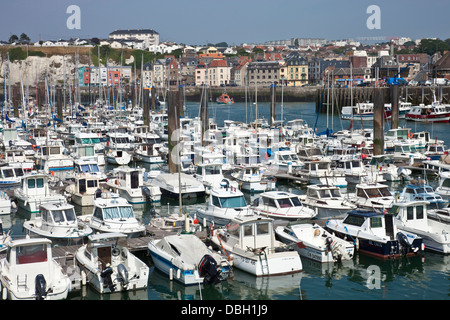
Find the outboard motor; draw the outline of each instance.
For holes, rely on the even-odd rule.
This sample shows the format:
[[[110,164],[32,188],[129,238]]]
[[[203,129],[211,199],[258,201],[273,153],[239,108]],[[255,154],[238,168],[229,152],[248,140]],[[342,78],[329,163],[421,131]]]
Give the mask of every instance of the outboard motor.
[[[198,268],[200,276],[204,278],[204,284],[216,284],[220,283],[221,279],[220,278],[220,273],[217,268],[217,264],[213,257],[209,255],[204,255],[199,264]]]
[[[128,272],[126,268],[123,264],[119,264],[117,269],[121,279],[122,283],[124,287],[128,285],[129,281],[129,277]]]
[[[331,251],[333,259],[336,261],[341,261],[342,257],[342,254],[339,250],[335,250],[335,246],[333,246],[333,240],[331,237],[327,237],[326,240],[326,247],[328,251]]]
[[[142,186],[142,191],[144,194],[146,198],[146,201],[149,202],[151,201],[151,192],[149,188],[145,186]]]
[[[47,296],[46,285],[46,281],[43,275],[42,274],[38,274],[35,279],[35,299],[38,300],[45,300],[43,299]]]
[[[112,268],[108,264],[106,268],[100,274],[103,279],[104,285],[108,286],[111,292],[114,292],[115,290],[115,286],[113,283],[112,278],[111,276],[113,272]]]
[[[409,252],[412,247],[412,246],[409,242],[406,235],[400,232],[398,232],[396,236],[402,251],[402,254],[405,255]],[[400,252],[400,247],[399,250]]]

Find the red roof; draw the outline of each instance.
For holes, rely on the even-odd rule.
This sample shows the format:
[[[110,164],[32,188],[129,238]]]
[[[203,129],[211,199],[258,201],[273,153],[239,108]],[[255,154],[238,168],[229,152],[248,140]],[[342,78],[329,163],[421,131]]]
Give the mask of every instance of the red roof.
[[[227,67],[227,64],[225,60],[212,60],[209,66],[210,68],[213,67]]]

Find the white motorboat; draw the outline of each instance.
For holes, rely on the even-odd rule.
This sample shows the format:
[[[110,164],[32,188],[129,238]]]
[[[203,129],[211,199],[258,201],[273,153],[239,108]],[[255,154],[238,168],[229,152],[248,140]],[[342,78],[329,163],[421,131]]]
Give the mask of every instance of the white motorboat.
[[[4,215],[9,214],[11,213],[11,209],[13,204],[9,196],[6,192],[2,191],[0,191],[0,215]]]
[[[3,165],[15,168],[20,168],[24,170],[22,171],[29,172],[34,169],[34,162],[33,160],[28,158],[25,153],[25,150],[17,148],[18,149],[9,149],[5,150],[4,157],[4,158],[0,160],[0,166],[4,166]]]
[[[137,144],[134,149],[133,158],[136,161],[138,161],[151,164],[163,164],[165,161],[161,156],[157,149],[156,149],[154,144]]]
[[[339,187],[332,185],[325,185],[320,184],[316,185],[308,185],[307,188],[306,194],[298,197],[304,205],[313,209],[317,212],[317,218],[326,218],[340,216],[351,210],[356,209],[356,205],[352,203],[341,194]]]
[[[395,224],[398,228],[398,229],[416,234],[422,238],[426,250],[444,254],[450,254],[450,224],[444,221],[430,218],[426,211],[428,211],[427,206],[428,202],[424,201],[412,201],[410,202],[395,202],[390,212],[390,213],[395,215]]]
[[[100,197],[94,198],[94,206],[92,215],[79,216],[78,218],[85,222],[96,232],[104,232],[102,233],[110,232],[123,233],[130,237],[138,237],[145,234],[145,226],[136,219],[132,205],[125,199],[109,192],[103,192]]]
[[[185,285],[204,284],[217,284],[226,279],[231,275],[232,269],[232,260],[210,249],[196,236],[192,234],[169,235],[161,239],[149,240],[148,249],[156,268],[169,276],[171,280],[174,279]]]
[[[444,171],[439,173],[440,178],[438,187],[435,190],[436,193],[441,196],[443,200],[449,201],[450,199],[450,172],[446,171]]]
[[[369,179],[370,181],[385,182],[383,175],[377,170],[371,170],[371,168],[366,168],[363,164],[362,159],[344,159],[336,161],[336,166],[333,170],[344,175],[348,183],[354,184],[358,184],[364,179]]]
[[[201,163],[203,164],[198,164],[196,169],[195,178],[203,184],[205,188],[205,191],[208,195],[210,191],[215,188],[220,188],[222,182],[225,177],[222,170],[222,164],[216,163]],[[238,187],[237,181],[230,181],[230,186]]]
[[[305,161],[302,169],[295,172],[296,175],[301,177],[301,183],[312,184],[325,184],[334,185],[341,188],[346,188],[348,184],[344,173],[338,171],[331,168],[331,160],[327,159],[320,159],[322,160]]]
[[[263,168],[258,165],[249,166],[242,166],[237,172],[234,172],[230,175],[238,182],[240,189],[250,192],[260,192],[271,191],[276,189],[276,182],[264,177],[263,172]]]
[[[74,163],[73,158],[65,153],[65,148],[62,141],[53,139],[48,141],[47,145],[42,145],[37,151],[35,156],[36,164],[36,169],[43,170],[47,173],[59,174],[63,172],[69,172],[73,171],[74,167]]]
[[[254,201],[251,206],[255,214],[280,219],[296,220],[299,219],[309,219],[313,218],[317,215],[316,211],[302,204],[298,195],[292,193],[281,191],[269,191],[261,194],[261,196]]]
[[[9,242],[12,240],[11,235],[11,229],[8,230],[8,232],[5,232],[3,228],[3,222],[0,218],[0,253],[5,251],[8,247]]]
[[[87,206],[93,206],[94,198],[100,187],[100,181],[98,176],[87,173],[85,174],[75,174],[70,178],[73,182],[68,185],[65,190],[70,196],[71,202],[82,207]]]
[[[125,150],[115,149],[109,149],[106,154],[106,159],[108,163],[118,165],[127,165],[131,162],[132,158],[131,153]]]
[[[379,182],[383,182],[383,180],[390,181],[397,181],[406,180],[410,179],[411,171],[412,170],[408,169],[394,165],[393,162],[392,156],[388,155],[373,155],[366,167],[368,170],[377,171],[382,175],[383,179],[381,180],[376,180]]]
[[[331,233],[353,243],[357,251],[383,259],[414,255],[424,251],[423,239],[412,233],[403,231],[401,233],[395,225],[393,215],[389,214],[385,214],[372,210],[357,209],[348,212],[346,216],[342,219],[329,219],[324,228]]]
[[[431,185],[427,184],[425,180],[421,179],[416,180],[411,180],[410,184],[406,185],[400,195],[399,199],[404,202],[417,201],[428,201],[427,207],[431,209],[439,209],[444,208],[448,206],[449,201],[442,198],[441,195],[436,192]]]
[[[151,179],[149,179],[146,185],[156,186],[159,187],[163,197],[178,199],[180,194],[182,198],[199,198],[205,196],[205,186],[199,181],[195,178],[190,175],[183,173],[163,173]],[[181,190],[179,189],[181,184]]]
[[[52,256],[52,244],[51,240],[44,238],[23,239],[13,240],[9,243],[6,257],[0,260],[0,279],[2,290],[2,299],[17,300],[59,300],[66,299],[68,294],[71,289],[71,282],[69,276],[65,273],[60,265]]]
[[[360,208],[368,209],[372,209],[380,211],[391,208],[392,204],[395,199],[391,192],[389,190],[387,185],[382,184],[378,183],[373,183],[363,182],[356,185],[356,193],[348,193],[348,199]]]
[[[300,160],[295,152],[288,150],[282,150],[276,151],[274,153],[273,159],[268,161],[272,170],[274,170],[279,173],[291,173],[303,169],[304,163]]]
[[[64,245],[71,245],[81,243],[83,239],[92,233],[92,229],[86,224],[78,220],[73,205],[66,203],[50,203],[41,205],[40,209],[40,213],[36,214],[36,217],[23,223],[23,226],[27,234],[33,237],[44,237],[52,240],[53,244]]]
[[[354,245],[333,235],[317,224],[303,223],[289,223],[288,225],[276,227],[275,232],[277,237],[283,242],[287,244],[292,244],[295,250],[303,257],[323,263],[332,262],[336,262],[344,260],[351,260],[354,255]]]
[[[303,268],[299,254],[295,251],[290,249],[284,244],[275,239],[273,224],[273,219],[254,215],[252,216],[241,216],[234,219],[231,223],[224,227],[220,228],[213,228],[212,233],[211,240],[217,247],[228,255],[233,257],[233,266],[256,276],[273,276],[301,272]]]
[[[102,233],[88,236],[88,243],[80,247],[76,253],[76,261],[81,270],[85,275],[90,285],[97,291],[102,294],[116,292],[137,290],[146,288],[148,284],[149,268],[146,264],[129,251],[127,245],[127,235],[119,233]]]
[[[117,174],[117,178],[110,179],[106,182],[106,186],[110,189],[115,193],[124,198],[131,204],[142,204],[147,202],[146,195],[143,190],[144,184],[144,176],[145,168],[120,167],[115,170]]]
[[[94,175],[98,177],[100,181],[104,181],[108,178],[107,177],[106,173],[102,170],[97,160],[93,159],[75,159],[74,162],[74,175],[79,174],[89,174]],[[67,175],[67,179],[71,177],[71,175]]]
[[[31,175],[23,176],[20,187],[14,189],[14,195],[16,199],[18,207],[29,212],[34,213],[39,212],[40,205],[47,203],[59,203],[61,204],[67,202],[65,196],[49,189],[49,175],[45,173],[32,173]]]
[[[0,187],[5,188],[12,187],[16,187],[19,185],[22,178],[25,174],[23,169],[19,167],[6,166],[2,166],[1,168],[0,166]]]
[[[237,216],[253,214],[253,212],[247,204],[243,194],[240,190],[229,185],[229,180],[224,179],[220,188],[215,188],[211,189],[210,196],[206,207],[197,209],[197,215],[200,221],[206,220],[208,223],[212,222],[216,225],[225,225]]]

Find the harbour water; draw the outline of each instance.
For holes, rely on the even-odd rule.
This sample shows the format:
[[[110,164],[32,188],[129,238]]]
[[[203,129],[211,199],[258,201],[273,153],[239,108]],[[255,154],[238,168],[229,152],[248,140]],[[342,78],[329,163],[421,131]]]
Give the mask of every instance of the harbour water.
[[[174,281],[170,281],[167,276],[154,269],[151,259],[145,252],[138,254],[141,259],[148,263],[151,271],[147,289],[134,292],[109,294],[101,296],[88,286],[79,291],[70,293],[68,299],[73,300],[234,300],[242,301],[260,300],[450,300],[450,257],[426,252],[422,255],[385,261],[357,253],[353,260],[345,263],[321,264],[302,258],[303,272],[293,275],[258,278],[235,269],[234,278],[214,287],[192,286],[186,287]],[[277,120],[283,117],[286,121],[299,118],[305,119],[312,128],[316,127],[318,132],[324,131],[327,127],[336,131],[349,128],[349,121],[340,120],[339,116],[327,117],[327,113],[322,113],[318,116],[315,111],[315,103],[284,103],[283,107],[278,101],[277,106]],[[224,120],[253,121],[255,117],[256,105],[249,103],[236,103],[232,105],[209,104],[209,116],[214,118],[220,127]],[[448,132],[450,124],[421,124],[400,120],[400,126],[410,127],[414,132],[425,130],[431,132],[431,136],[444,140],[449,146],[450,138]],[[135,208],[137,217],[146,224],[150,220],[152,207],[162,216],[177,208],[177,203],[163,201],[153,206],[147,205]],[[24,220],[30,219],[30,215],[20,211],[10,216],[11,221],[6,217],[2,217],[6,230],[9,222],[14,236],[23,233],[22,226]],[[292,183],[284,182],[279,184],[279,189],[301,194],[306,190]],[[199,103],[187,102],[185,116],[196,117],[199,113]],[[258,103],[258,116],[269,119],[270,103]],[[184,203],[184,210],[191,213],[204,203]],[[373,127],[371,120],[363,123],[354,122],[353,128],[359,128],[363,125],[368,128]],[[392,191],[401,190],[404,185],[398,183],[390,185]],[[436,186],[438,180],[428,176],[431,185]],[[254,196],[246,194],[249,203]],[[389,121],[385,127],[389,129]]]

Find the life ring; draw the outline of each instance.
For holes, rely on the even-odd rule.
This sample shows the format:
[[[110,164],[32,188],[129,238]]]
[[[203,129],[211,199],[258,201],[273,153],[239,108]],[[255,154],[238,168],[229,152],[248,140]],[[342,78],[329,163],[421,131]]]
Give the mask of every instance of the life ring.
[[[413,137],[413,133],[411,132],[409,132],[408,135],[409,138],[412,138]]]

